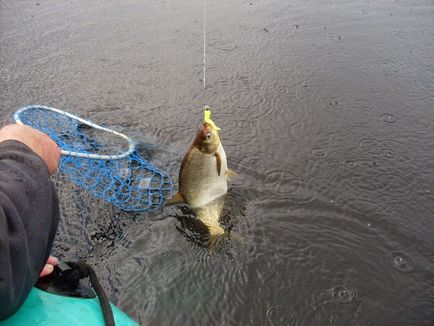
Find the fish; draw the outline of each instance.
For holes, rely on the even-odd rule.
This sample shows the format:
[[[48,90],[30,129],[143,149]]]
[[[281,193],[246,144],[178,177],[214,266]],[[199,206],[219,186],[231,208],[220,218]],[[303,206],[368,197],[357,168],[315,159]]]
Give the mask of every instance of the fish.
[[[205,107],[204,116],[204,120],[200,125],[192,143],[186,153],[182,161],[179,173],[179,183],[178,192],[170,199],[166,205],[171,205],[184,203],[190,206],[196,216],[207,228],[211,237],[222,235],[225,231],[220,224],[220,218],[223,210],[225,197],[228,190],[228,179],[237,174],[228,168],[226,154],[220,140],[218,131],[220,130],[211,119],[211,112],[209,107]]]

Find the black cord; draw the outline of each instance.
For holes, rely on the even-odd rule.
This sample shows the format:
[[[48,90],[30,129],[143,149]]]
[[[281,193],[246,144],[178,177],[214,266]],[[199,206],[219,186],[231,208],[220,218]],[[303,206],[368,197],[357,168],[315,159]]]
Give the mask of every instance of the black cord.
[[[76,262],[66,262],[74,271],[70,272],[75,274],[74,277],[81,279],[89,277],[91,284],[97,295],[101,306],[105,323],[106,326],[115,326],[113,314],[110,303],[108,300],[104,290],[99,281],[95,272],[92,267],[83,261]]]

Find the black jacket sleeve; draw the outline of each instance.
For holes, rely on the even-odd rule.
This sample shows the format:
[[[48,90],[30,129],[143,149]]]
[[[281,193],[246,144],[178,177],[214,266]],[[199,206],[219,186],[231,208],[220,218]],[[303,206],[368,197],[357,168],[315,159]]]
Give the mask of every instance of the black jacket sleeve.
[[[59,205],[57,195],[51,181],[48,169],[44,161],[28,147],[19,141],[9,140],[0,143],[0,320],[8,318],[18,309],[26,298],[41,272],[50,253],[59,220]]]

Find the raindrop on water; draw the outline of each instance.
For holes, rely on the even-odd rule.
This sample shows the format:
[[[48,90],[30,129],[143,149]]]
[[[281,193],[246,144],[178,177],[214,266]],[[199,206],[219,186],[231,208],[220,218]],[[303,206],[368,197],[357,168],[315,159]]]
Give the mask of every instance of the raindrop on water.
[[[371,138],[364,138],[360,143],[360,148],[362,152],[364,152],[375,155],[383,153],[386,149],[386,145],[381,141],[377,139]]]
[[[397,120],[397,119],[394,115],[390,114],[383,114],[380,118],[381,121],[387,124],[392,124],[396,122]]]
[[[391,255],[392,263],[392,267],[396,270],[400,272],[407,273],[411,272],[414,270],[413,263],[412,259],[406,254],[402,252],[392,252]]]
[[[312,148],[311,154],[316,157],[321,158],[323,158],[327,156],[327,152],[321,148],[314,148],[313,150]]]
[[[280,325],[291,325],[293,317],[288,310],[280,305],[274,305],[269,308],[266,313],[266,317],[269,323],[269,325],[275,326]]]
[[[351,168],[357,167],[355,166],[357,165],[356,162],[349,160],[347,161],[345,161],[346,166],[350,167]]]
[[[383,155],[385,158],[389,159],[393,159],[395,157],[395,153],[392,151],[388,150],[384,152]]]
[[[351,304],[356,300],[358,296],[358,292],[354,289],[348,288],[342,286],[338,286],[332,289],[332,296],[338,303],[345,304]]]

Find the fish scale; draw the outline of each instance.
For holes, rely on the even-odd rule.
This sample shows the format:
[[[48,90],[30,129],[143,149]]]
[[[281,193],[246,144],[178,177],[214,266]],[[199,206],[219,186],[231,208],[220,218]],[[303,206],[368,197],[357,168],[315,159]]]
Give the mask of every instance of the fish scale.
[[[186,201],[194,208],[203,206],[211,202],[217,198],[223,195],[227,192],[227,180],[225,176],[227,169],[226,156],[222,146],[220,144],[219,151],[222,158],[222,163],[221,174],[218,176],[216,157],[212,154],[204,154],[194,147],[190,153],[190,158],[186,164],[180,182],[180,188]]]

